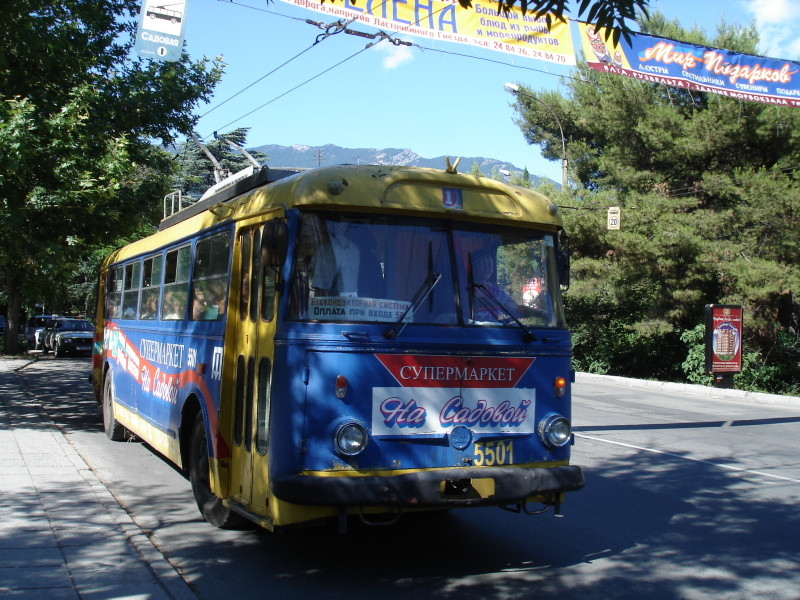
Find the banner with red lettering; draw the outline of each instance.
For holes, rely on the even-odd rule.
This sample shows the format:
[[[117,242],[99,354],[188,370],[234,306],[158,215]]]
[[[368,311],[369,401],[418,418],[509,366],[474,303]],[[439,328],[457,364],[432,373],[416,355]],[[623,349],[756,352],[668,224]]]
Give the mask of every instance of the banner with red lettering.
[[[398,382],[397,386],[373,387],[372,434],[379,436],[402,435],[433,435],[450,433],[460,426],[476,433],[507,433],[530,434],[536,432],[535,409],[535,389],[516,387],[535,360],[529,357],[480,357],[379,354],[375,356]]]
[[[696,91],[714,93],[738,99],[800,108],[800,63],[737,53],[638,33],[631,33],[630,43],[621,38],[617,45],[606,39],[605,31],[584,23],[579,23],[580,38],[585,59],[590,67],[596,71],[632,77],[641,80]]]

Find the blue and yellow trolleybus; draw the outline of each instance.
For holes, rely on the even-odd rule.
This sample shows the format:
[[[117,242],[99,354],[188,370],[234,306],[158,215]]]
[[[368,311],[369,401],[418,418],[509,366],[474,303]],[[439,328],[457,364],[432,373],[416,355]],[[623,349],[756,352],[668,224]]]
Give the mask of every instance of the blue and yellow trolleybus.
[[[562,503],[565,494],[584,485],[581,468],[571,465],[571,337],[565,325],[560,290],[569,275],[559,208],[540,193],[485,178],[459,174],[450,165],[444,170],[383,166],[342,166],[301,171],[263,168],[246,177],[217,185],[195,204],[166,217],[156,234],[115,251],[101,266],[93,379],[107,434],[113,441],[138,436],[187,473],[204,519],[219,527],[232,527],[244,518],[271,529],[323,518],[359,514],[366,520],[384,520],[405,511],[497,506],[530,513]]]

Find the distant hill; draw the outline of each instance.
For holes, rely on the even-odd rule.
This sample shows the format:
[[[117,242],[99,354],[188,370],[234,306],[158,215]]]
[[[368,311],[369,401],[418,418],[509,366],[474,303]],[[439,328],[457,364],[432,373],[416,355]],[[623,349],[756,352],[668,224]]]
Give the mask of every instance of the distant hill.
[[[344,148],[331,144],[320,146],[294,145],[293,146],[265,145],[252,148],[264,153],[269,157],[266,163],[273,167],[291,167],[310,168],[320,166],[344,164],[380,164],[425,167],[443,169],[447,166],[444,156],[425,158],[408,149],[388,148],[379,149],[369,148]],[[509,163],[486,157],[462,157],[457,170],[462,173],[470,173],[476,162],[482,174],[490,177],[495,169],[499,173],[504,171],[511,174],[524,172],[523,170]],[[549,179],[530,175],[531,184],[535,186]],[[452,163],[458,156],[450,156]]]

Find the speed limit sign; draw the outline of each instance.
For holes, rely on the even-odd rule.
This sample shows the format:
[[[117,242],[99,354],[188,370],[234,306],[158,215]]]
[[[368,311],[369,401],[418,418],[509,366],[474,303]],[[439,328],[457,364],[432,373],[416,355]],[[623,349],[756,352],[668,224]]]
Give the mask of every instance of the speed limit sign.
[[[612,230],[616,230],[620,229],[620,207],[609,207],[607,217],[607,229]]]

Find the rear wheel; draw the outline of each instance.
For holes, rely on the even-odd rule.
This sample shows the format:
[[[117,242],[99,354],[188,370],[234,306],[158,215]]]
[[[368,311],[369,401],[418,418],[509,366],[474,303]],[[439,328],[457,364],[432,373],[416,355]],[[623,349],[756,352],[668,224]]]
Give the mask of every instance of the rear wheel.
[[[190,445],[190,459],[189,472],[193,493],[198,507],[204,519],[216,527],[226,529],[236,529],[241,528],[249,522],[222,504],[222,500],[212,493],[210,488],[208,444],[205,426],[202,413],[198,412],[193,427]]]
[[[102,405],[104,428],[107,437],[113,441],[123,441],[127,438],[126,429],[116,420],[114,415],[113,394],[113,379],[110,373],[106,375],[104,384]]]

